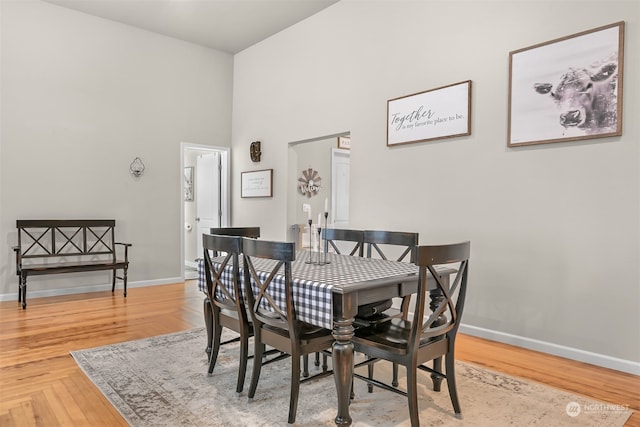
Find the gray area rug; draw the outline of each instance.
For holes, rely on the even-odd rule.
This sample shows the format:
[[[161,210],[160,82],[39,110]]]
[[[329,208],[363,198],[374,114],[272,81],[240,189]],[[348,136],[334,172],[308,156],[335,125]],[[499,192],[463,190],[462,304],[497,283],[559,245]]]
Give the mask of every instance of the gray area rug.
[[[263,367],[255,399],[249,401],[247,395],[252,365],[250,360],[244,393],[235,393],[238,350],[238,344],[222,346],[213,376],[207,376],[208,361],[205,351],[205,332],[204,328],[79,351],[71,353],[81,368],[132,426],[287,426],[290,363],[288,359]],[[431,382],[426,372],[419,385],[421,426],[608,426],[623,426],[631,411],[584,398],[548,387],[491,371],[458,361],[456,369],[458,390],[463,416],[463,420],[455,419],[445,383],[438,394],[429,389]],[[409,426],[406,398],[377,388],[371,394],[367,393],[365,382],[355,380],[355,397],[349,409],[355,426]],[[301,385],[296,426],[332,426],[337,407],[333,377],[328,377]],[[376,363],[376,377],[390,379],[390,364]],[[400,386],[403,387],[404,369],[400,368]],[[318,369],[311,363],[311,370]]]

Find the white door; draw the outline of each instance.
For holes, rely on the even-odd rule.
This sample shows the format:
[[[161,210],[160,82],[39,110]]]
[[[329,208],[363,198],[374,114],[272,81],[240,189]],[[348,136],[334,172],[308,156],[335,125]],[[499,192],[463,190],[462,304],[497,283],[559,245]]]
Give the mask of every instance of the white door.
[[[341,149],[332,149],[332,203],[331,216],[333,220],[334,227],[338,228],[348,226],[349,218],[349,189],[350,183],[349,179],[350,173],[350,151]]]
[[[220,207],[221,184],[220,173],[220,155],[217,151],[209,154],[198,155],[196,162],[196,178],[195,185],[196,189],[195,193],[196,209],[197,215],[196,219],[197,237],[197,251],[198,257],[202,256],[203,249],[202,242],[202,234],[209,234],[209,229],[213,227],[220,227],[221,208]]]

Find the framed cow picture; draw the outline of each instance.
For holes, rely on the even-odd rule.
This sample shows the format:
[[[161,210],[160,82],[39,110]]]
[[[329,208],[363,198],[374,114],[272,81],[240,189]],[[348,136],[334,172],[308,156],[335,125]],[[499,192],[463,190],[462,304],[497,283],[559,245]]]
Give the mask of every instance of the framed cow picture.
[[[510,52],[509,61],[510,70],[509,93],[508,147],[512,147],[616,136],[622,135],[622,118],[624,22],[619,22]]]

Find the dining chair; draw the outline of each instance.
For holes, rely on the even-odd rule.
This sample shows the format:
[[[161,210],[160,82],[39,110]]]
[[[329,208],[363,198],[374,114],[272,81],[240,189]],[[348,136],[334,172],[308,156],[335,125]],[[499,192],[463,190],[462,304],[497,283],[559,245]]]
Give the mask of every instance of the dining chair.
[[[236,392],[241,392],[243,388],[248,358],[248,340],[253,334],[253,329],[247,314],[240,286],[239,259],[242,250],[243,238],[235,236],[211,235],[203,234],[203,249],[205,265],[206,293],[212,309],[211,321],[213,332],[213,341],[209,364],[208,373],[212,374],[215,366],[220,346],[229,342],[221,343],[221,337],[223,326],[238,333],[239,337],[231,341],[240,341],[240,356]],[[211,254],[221,252],[227,253],[221,263],[213,263]],[[232,282],[230,289],[226,286],[223,280]],[[230,263],[231,275],[226,271]]]
[[[419,238],[419,233],[379,230],[365,230],[363,240],[367,258],[378,258],[402,262],[415,262],[415,249],[418,244]],[[410,296],[402,298],[400,310],[394,308],[392,299],[369,304],[359,307],[355,322],[358,325],[385,327],[384,323],[394,318],[402,316],[406,318],[411,300]],[[394,362],[392,372],[392,382],[393,386],[398,386],[398,366]],[[369,365],[370,374],[373,375],[373,364]],[[372,390],[371,384],[368,390]]]
[[[385,329],[367,328],[356,329],[353,341],[355,350],[367,354],[369,359],[355,366],[370,365],[382,359],[405,366],[407,373],[407,387],[404,391],[374,379],[371,374],[366,377],[356,373],[354,377],[396,393],[406,396],[408,400],[411,426],[419,426],[417,395],[418,370],[422,370],[430,373],[435,391],[439,391],[441,380],[446,379],[451,400],[456,417],[461,419],[461,411],[456,389],[454,356],[456,336],[462,316],[467,288],[469,269],[470,241],[460,243],[431,246],[418,246],[416,250],[416,264],[419,269],[415,311],[411,319],[393,318]],[[428,286],[429,281],[435,284],[435,289],[441,293],[441,298],[435,303],[430,303],[430,293],[434,288]],[[441,359],[445,357],[445,371],[435,364],[433,369],[423,365],[428,361]],[[436,267],[445,265],[454,269],[439,273]],[[426,313],[428,303],[432,312]]]
[[[332,374],[332,371],[325,371],[303,380],[300,379],[300,360],[303,355],[330,349],[334,340],[330,330],[297,320],[295,313],[291,265],[295,258],[295,243],[244,239],[243,245],[244,275],[244,289],[254,326],[254,360],[260,360],[266,345],[291,355],[291,378],[288,423],[295,423],[300,383]],[[254,363],[248,397],[252,399],[255,395],[262,367],[261,363]],[[273,264],[265,269],[256,269],[255,262],[264,258],[272,260]],[[276,301],[283,301],[279,305]]]
[[[360,230],[327,228],[322,230],[322,236],[324,240],[325,251],[328,251],[330,246],[337,254],[347,254],[353,256],[363,256],[363,248],[364,232]],[[344,245],[348,245],[346,251]]]
[[[260,227],[226,227],[222,228],[210,228],[210,235],[219,235],[234,236],[254,238],[260,238]],[[206,295],[203,304],[203,310],[207,335],[207,342],[206,353],[211,354],[213,336],[212,321],[212,310],[209,298]],[[210,254],[214,257],[219,255],[219,251],[214,251]],[[237,338],[231,341],[231,342],[239,340]],[[229,343],[228,342],[222,343],[224,344]]]

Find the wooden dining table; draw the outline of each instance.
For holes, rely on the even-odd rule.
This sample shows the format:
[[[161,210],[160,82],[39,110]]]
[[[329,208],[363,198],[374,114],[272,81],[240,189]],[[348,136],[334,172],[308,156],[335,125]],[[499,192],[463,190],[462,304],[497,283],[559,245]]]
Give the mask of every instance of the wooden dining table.
[[[353,422],[349,412],[349,405],[354,364],[354,346],[352,340],[355,331],[354,322],[358,306],[395,297],[402,297],[416,292],[418,283],[418,268],[415,264],[378,259],[343,255],[332,253],[322,254],[306,251],[298,251],[292,265],[293,290],[297,316],[301,320],[319,326],[331,329],[335,340],[332,346],[333,373],[336,387],[338,406],[335,421],[336,426],[349,426]],[[201,291],[205,289],[204,267],[201,260],[198,264],[198,285]],[[265,271],[270,271],[269,267],[274,265],[275,261],[263,259],[257,262],[255,266],[258,271],[263,266]],[[434,285],[430,289],[432,301],[438,302],[439,297]],[[438,271],[446,280],[452,270],[444,267]]]

